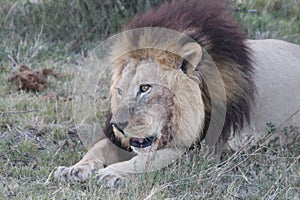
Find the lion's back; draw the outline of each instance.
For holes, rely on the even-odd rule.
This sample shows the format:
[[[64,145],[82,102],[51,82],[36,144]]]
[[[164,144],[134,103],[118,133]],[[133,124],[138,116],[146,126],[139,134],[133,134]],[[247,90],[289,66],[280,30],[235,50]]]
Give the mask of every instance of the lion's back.
[[[293,133],[299,135],[300,125],[300,46],[279,40],[267,39],[269,40],[250,40],[247,42],[253,53],[253,65],[255,70],[254,79],[257,89],[257,95],[254,109],[251,114],[251,121],[250,126],[245,127],[242,131],[242,136],[255,136],[256,140],[263,137],[269,132],[267,130],[268,126],[273,125],[276,129],[274,136],[280,135],[283,140],[282,143],[290,143],[290,139],[286,141],[286,135],[282,134],[285,127],[291,130],[291,127],[298,127],[298,131]],[[233,146],[231,140],[231,146]]]
[[[250,43],[250,47],[253,49],[254,65],[255,70],[254,79],[258,92],[256,109],[254,113],[255,117],[254,116],[255,121],[269,122],[273,122],[277,124],[283,123],[296,112],[299,113],[290,119],[291,123],[300,125],[300,50],[300,46],[282,41],[278,40],[257,40]]]

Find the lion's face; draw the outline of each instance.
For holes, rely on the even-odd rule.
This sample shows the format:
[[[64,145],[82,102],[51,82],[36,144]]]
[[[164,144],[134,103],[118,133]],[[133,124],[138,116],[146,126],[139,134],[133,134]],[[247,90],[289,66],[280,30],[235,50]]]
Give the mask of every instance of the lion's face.
[[[166,71],[162,70],[157,64],[147,62],[143,62],[135,66],[127,65],[123,71],[120,79],[114,87],[113,95],[112,99],[116,102],[116,105],[112,111],[113,115],[112,121],[115,131],[121,133],[123,137],[129,138],[129,144],[134,148],[146,148],[153,145],[157,146],[161,142],[169,142],[174,135],[173,128],[177,125],[173,123],[174,119],[174,114],[176,110],[175,97],[171,87],[170,89],[164,79],[166,75]]]
[[[149,61],[141,61],[139,62],[130,62],[123,66],[117,81],[114,82],[111,89],[112,99],[111,97],[112,124],[116,135],[121,138],[128,140],[129,144],[133,150],[139,153],[149,149],[154,150],[165,146],[175,141],[176,144],[176,138],[180,137],[180,131],[188,132],[193,129],[194,134],[202,128],[202,123],[195,125],[190,125],[189,121],[192,117],[202,122],[205,114],[199,112],[199,108],[204,110],[200,89],[196,82],[189,78],[180,70]],[[185,139],[189,140],[190,135]],[[186,140],[181,138],[181,142]],[[198,101],[193,99],[201,99]]]

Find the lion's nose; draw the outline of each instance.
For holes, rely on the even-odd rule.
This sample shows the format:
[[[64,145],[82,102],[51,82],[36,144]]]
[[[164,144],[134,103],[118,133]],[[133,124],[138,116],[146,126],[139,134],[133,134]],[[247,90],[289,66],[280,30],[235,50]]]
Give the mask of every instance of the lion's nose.
[[[128,124],[128,122],[126,121],[124,122],[112,122],[111,124],[121,132],[123,133],[123,131],[126,127]]]

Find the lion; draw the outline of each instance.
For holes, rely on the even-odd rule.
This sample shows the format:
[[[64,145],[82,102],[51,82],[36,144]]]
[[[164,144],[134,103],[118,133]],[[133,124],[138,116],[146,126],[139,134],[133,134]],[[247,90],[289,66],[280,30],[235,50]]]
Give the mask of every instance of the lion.
[[[194,1],[177,1],[163,4],[158,8],[136,16],[124,28],[125,32],[116,40],[110,51],[110,58],[112,65],[112,74],[110,92],[110,109],[101,138],[78,163],[70,167],[58,167],[53,176],[58,178],[65,177],[82,182],[95,173],[100,181],[105,179],[109,187],[115,185],[119,179],[130,177],[136,173],[141,173],[160,169],[172,163],[191,148],[200,147],[199,142],[203,140],[214,154],[218,157],[226,150],[236,150],[247,143],[255,142],[266,135],[266,123],[271,122],[282,128],[292,125],[300,126],[300,46],[279,40],[247,40],[239,25],[235,22],[224,1]],[[275,134],[271,136],[279,137]]]

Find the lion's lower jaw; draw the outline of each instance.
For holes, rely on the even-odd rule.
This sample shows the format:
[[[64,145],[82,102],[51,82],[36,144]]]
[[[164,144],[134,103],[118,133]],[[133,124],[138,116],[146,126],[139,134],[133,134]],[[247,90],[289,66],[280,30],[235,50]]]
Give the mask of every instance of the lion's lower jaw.
[[[152,147],[151,146],[143,148],[139,148],[131,146],[131,148],[133,151],[134,152],[137,154],[148,154],[151,150]]]
[[[137,147],[133,146],[130,146],[134,153],[135,152],[137,154],[141,155],[142,154],[146,154],[148,155],[154,152],[158,149],[159,139],[155,139],[155,141],[149,146],[142,148]]]

